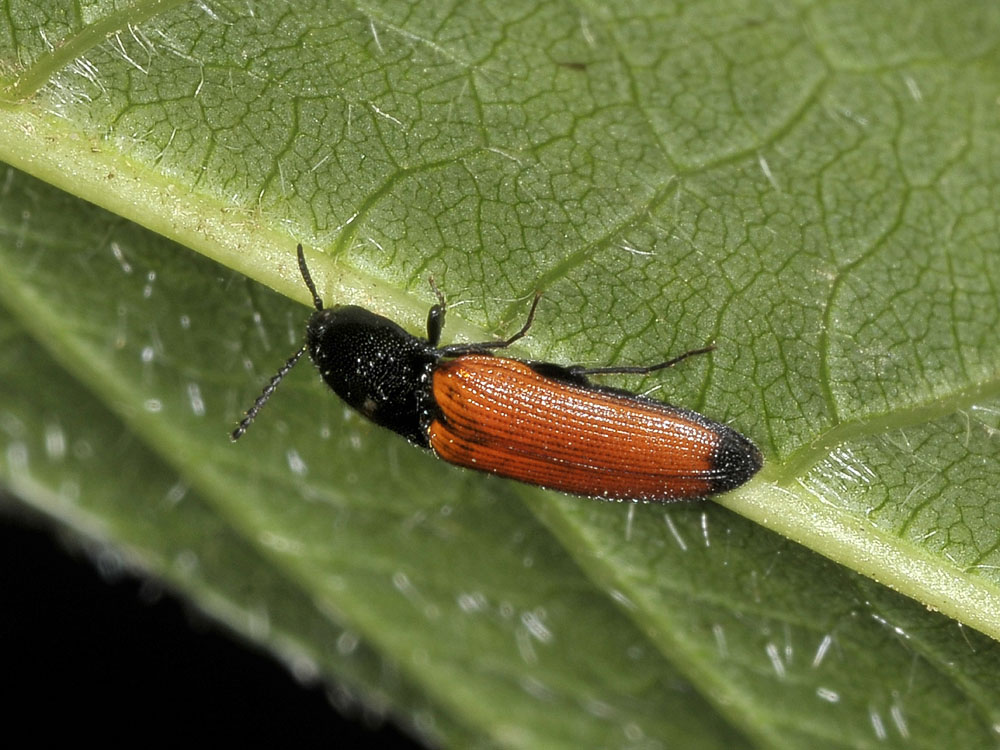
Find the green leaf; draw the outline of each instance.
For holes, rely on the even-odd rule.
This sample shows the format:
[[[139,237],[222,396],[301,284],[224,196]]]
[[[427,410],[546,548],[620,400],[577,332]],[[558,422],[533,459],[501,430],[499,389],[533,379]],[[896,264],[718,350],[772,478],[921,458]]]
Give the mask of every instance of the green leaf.
[[[996,103],[1000,6],[945,2],[629,5],[381,3],[376,7],[154,3],[144,6],[14,2],[0,24],[0,158],[76,197],[8,168],[0,200],[0,482],[81,534],[114,544],[211,613],[290,659],[302,660],[438,743],[516,746],[981,746],[997,742],[1000,606],[997,500],[1000,402]],[[307,311],[239,274],[307,302],[293,255],[302,240],[326,300],[360,302],[418,331],[431,301],[429,273],[456,303],[445,336],[477,340],[516,329],[534,289],[545,289],[536,325],[517,353],[534,358],[597,364],[650,362],[714,339],[717,352],[664,374],[614,385],[669,389],[668,399],[732,423],[763,447],[767,463],[757,480],[713,504],[624,507],[566,498],[455,469],[346,413],[303,366],[289,377],[243,442],[230,446],[225,434],[279,363],[299,345]]]

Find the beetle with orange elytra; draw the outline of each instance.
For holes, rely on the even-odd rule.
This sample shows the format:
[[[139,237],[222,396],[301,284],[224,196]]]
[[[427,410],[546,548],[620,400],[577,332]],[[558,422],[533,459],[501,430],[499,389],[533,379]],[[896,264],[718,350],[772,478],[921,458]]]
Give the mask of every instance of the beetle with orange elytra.
[[[509,338],[497,341],[439,346],[446,313],[445,297],[434,287],[439,302],[429,309],[426,340],[412,335],[387,318],[353,305],[326,307],[315,288],[300,244],[297,249],[299,270],[316,307],[308,322],[305,344],[279,369],[230,436],[239,440],[290,369],[307,351],[327,385],[350,406],[378,425],[386,427],[453,464],[576,495],[605,499],[658,502],[697,498],[728,491],[746,483],[762,466],[762,454],[746,436],[698,413],[626,391],[591,383],[590,375],[646,374],[671,367],[692,356],[709,352],[714,346],[695,349],[655,365],[591,368],[509,358],[496,355],[523,337],[532,325],[541,294],[536,294],[523,327]]]

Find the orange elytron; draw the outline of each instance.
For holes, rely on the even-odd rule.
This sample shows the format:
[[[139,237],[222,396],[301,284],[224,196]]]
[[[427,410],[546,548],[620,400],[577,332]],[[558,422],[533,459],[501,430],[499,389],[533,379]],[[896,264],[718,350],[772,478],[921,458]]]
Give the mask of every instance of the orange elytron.
[[[730,490],[746,481],[760,467],[761,457],[755,446],[738,433],[699,414],[626,392],[563,381],[538,373],[529,363],[486,355],[467,355],[443,362],[432,371],[432,391],[440,416],[430,421],[429,446],[445,461],[568,493],[601,498],[654,501],[699,497]]]

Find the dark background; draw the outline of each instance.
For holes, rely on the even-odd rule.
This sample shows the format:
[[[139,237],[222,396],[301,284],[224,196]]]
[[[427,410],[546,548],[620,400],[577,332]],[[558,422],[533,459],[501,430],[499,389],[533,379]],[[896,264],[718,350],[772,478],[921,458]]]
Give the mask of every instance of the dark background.
[[[45,741],[127,741],[131,744],[191,742],[219,736],[227,741],[279,746],[421,748],[393,725],[359,714],[343,717],[328,700],[324,685],[301,685],[278,661],[246,644],[176,600],[157,583],[123,574],[104,575],[81,551],[71,551],[44,520],[11,508],[0,496],[0,668],[7,697],[3,699],[4,735],[31,739],[33,746]]]

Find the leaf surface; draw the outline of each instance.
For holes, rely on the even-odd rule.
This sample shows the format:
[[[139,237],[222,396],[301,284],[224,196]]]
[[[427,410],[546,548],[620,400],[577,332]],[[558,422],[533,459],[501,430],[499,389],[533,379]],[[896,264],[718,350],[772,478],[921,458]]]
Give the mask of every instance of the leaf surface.
[[[5,108],[0,111],[0,156],[15,166],[220,261],[229,271],[10,169],[0,204],[0,292],[10,346],[4,360],[1,477],[6,486],[84,534],[109,540],[242,631],[254,633],[242,584],[260,579],[259,607],[296,613],[261,637],[282,653],[286,644],[431,736],[461,746],[472,735],[500,745],[670,743],[861,746],[996,741],[996,643],[764,529],[776,531],[994,637],[1000,634],[998,395],[997,92],[1000,10],[983,3],[867,4],[525,5],[250,6],[164,2],[114,5],[13,4],[0,33]],[[644,363],[715,340],[717,352],[663,375],[613,384],[669,392],[664,398],[732,423],[763,447],[768,464],[752,484],[709,505],[622,507],[552,496],[452,469],[345,413],[307,372],[292,374],[243,443],[230,447],[224,433],[299,339],[307,311],[232,273],[237,270],[302,301],[308,299],[292,258],[302,240],[326,300],[360,302],[419,331],[434,277],[453,302],[446,338],[481,340],[517,328],[534,289],[546,290],[536,325],[517,353],[534,358],[591,364]],[[219,565],[191,579],[176,567],[184,549]],[[220,533],[191,536],[187,513]],[[392,663],[399,682],[385,685],[378,662]],[[162,478],[145,493],[133,484],[148,475]]]

